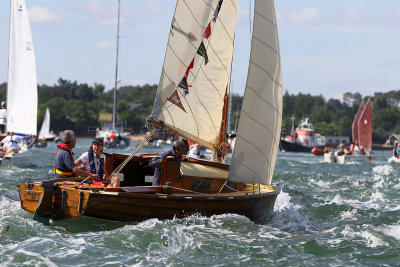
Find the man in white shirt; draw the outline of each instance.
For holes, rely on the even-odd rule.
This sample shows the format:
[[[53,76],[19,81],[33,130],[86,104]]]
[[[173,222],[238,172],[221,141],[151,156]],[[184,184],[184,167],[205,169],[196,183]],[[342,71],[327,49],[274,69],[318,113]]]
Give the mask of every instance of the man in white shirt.
[[[188,156],[192,158],[200,159],[201,158],[200,149],[200,145],[196,143],[191,147],[190,146],[190,150]]]
[[[23,139],[23,137],[15,135],[14,136],[14,132],[12,132],[9,136],[5,137],[1,142],[0,140],[0,146],[3,146],[3,151],[9,153],[7,152],[11,152],[12,150],[16,151],[21,149],[20,148],[19,144]]]
[[[5,102],[3,102],[1,103],[0,116],[0,134],[6,132],[5,125],[6,127],[6,117],[7,119],[6,110],[6,106]]]

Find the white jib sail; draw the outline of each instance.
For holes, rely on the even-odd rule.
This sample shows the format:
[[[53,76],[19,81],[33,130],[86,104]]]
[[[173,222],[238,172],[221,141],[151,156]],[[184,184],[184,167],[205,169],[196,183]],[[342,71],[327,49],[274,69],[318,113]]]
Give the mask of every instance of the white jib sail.
[[[155,104],[151,115],[153,123],[210,148],[217,146],[221,122],[225,91],[227,87],[233,51],[233,43],[238,4],[238,0],[178,0],[172,23],[159,85],[155,100]],[[173,94],[177,92],[179,99],[175,96],[178,103],[182,105],[183,109],[167,99]],[[185,96],[185,90],[179,87],[187,72],[187,93]],[[198,52],[203,43],[207,56],[201,55]],[[208,24],[211,33],[207,39]],[[216,18],[215,23],[212,18]]]
[[[50,113],[48,108],[46,108],[45,116],[43,122],[38,136],[40,140],[41,139],[44,138],[49,135],[50,129]]]
[[[272,180],[279,144],[279,138],[281,129],[282,111],[282,86],[280,53],[277,26],[273,0],[255,0],[254,21],[250,60],[248,74],[247,83],[242,106],[236,141],[230,168],[229,179],[238,181],[265,184],[270,185]]]
[[[11,0],[10,19],[9,59],[7,98],[7,131],[24,134],[31,134],[36,135],[37,131],[37,93],[36,64],[29,20],[26,5],[24,0]]]

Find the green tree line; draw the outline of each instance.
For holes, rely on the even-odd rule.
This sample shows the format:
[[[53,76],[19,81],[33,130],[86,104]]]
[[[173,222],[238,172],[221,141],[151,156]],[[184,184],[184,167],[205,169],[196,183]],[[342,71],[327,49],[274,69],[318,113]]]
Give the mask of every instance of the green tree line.
[[[75,131],[77,135],[84,136],[88,135],[88,127],[100,127],[103,121],[110,121],[113,107],[113,90],[106,91],[104,85],[95,83],[93,87],[86,84],[80,84],[60,78],[57,83],[51,86],[47,85],[38,85],[38,130],[43,121],[46,108],[50,109],[50,126],[53,131],[57,133],[66,129],[71,129]],[[116,108],[117,112],[117,121],[122,123],[130,130],[134,133],[139,133],[144,125],[147,116],[151,113],[155,95],[157,89],[157,85],[147,85],[141,86],[122,86],[118,88],[117,99],[118,99]],[[0,86],[0,101],[6,100],[6,92],[7,84],[3,82]],[[131,104],[138,104],[135,110],[130,109]]]
[[[325,99],[322,95],[316,96],[300,93],[296,95],[286,92],[283,97],[283,112],[282,135],[290,134],[291,125],[291,117],[295,116],[295,127],[299,124],[302,119],[309,117],[317,132],[323,135],[330,135],[351,136],[351,124],[362,100],[366,101],[370,97],[372,101],[373,131],[373,142],[382,144],[390,134],[400,132],[400,90],[383,93],[375,93],[371,96],[363,96],[359,93],[344,93],[343,100],[333,99]],[[60,78],[55,85],[38,85],[38,130],[43,120],[46,108],[50,108],[51,118],[51,128],[56,132],[71,128],[79,135],[88,135],[88,127],[99,127],[104,121],[111,120],[113,105],[113,90],[105,90],[105,85],[95,83],[92,87],[87,84],[80,84]],[[120,86],[117,93],[117,120],[122,123],[133,133],[140,133],[144,126],[147,117],[152,111],[157,85],[146,85],[140,86]],[[234,131],[238,124],[242,100],[242,96],[233,94],[231,104],[231,127]],[[0,88],[0,101],[6,100],[6,83],[1,83]]]

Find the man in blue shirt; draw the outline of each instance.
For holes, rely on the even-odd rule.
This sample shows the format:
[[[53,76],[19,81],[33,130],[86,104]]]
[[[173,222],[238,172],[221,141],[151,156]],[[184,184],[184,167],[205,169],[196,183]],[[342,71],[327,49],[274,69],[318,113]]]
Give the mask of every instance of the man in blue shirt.
[[[99,179],[100,178],[98,174],[93,174],[87,171],[80,169],[75,163],[73,157],[73,152],[70,150],[75,147],[76,143],[76,138],[75,133],[71,130],[65,130],[62,135],[62,144],[57,145],[57,150],[55,160],[55,178],[62,178],[80,176],[86,177],[90,176],[95,179]]]
[[[173,147],[160,153],[159,155],[155,157],[149,162],[149,166],[155,168],[153,182],[152,180],[152,185],[155,186],[160,185],[161,169],[163,158],[175,158],[178,162],[179,165],[182,159],[182,155],[186,155],[188,153],[189,149],[188,141],[185,139],[181,139],[183,140],[178,140]]]

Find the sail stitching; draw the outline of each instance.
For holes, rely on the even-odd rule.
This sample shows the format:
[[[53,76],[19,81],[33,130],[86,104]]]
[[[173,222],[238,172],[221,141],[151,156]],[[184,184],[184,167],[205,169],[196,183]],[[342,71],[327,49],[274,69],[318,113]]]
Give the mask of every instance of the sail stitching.
[[[269,73],[259,65],[257,64],[253,61],[250,61],[248,62],[256,66],[264,72],[271,80],[277,84],[282,87],[281,83],[280,82],[275,80],[270,73]]]
[[[274,48],[270,45],[266,43],[260,39],[255,36],[253,36],[253,39],[258,41],[268,47],[280,58],[280,55],[275,48]]]
[[[253,91],[254,94],[256,94],[258,98],[268,105],[273,109],[280,115],[281,115],[281,111],[275,107],[275,105],[267,101],[259,95],[257,91],[256,91],[251,87],[248,85],[245,87],[249,89],[252,91]]]
[[[200,27],[204,28],[202,25],[197,19],[192,11],[192,10],[186,2],[187,1],[183,0],[183,2],[187,7],[193,18]],[[209,4],[208,6],[210,6]]]
[[[242,112],[248,116],[249,118],[250,119],[258,124],[263,128],[268,131],[271,136],[273,137],[274,141],[276,141],[276,137],[273,132],[262,123],[256,120],[248,114],[248,112],[243,109],[242,108]]]
[[[231,164],[231,166],[234,161],[235,163],[236,164],[242,166],[247,169],[248,169],[250,173],[252,173],[256,178],[257,176],[258,180],[262,180],[262,177],[257,174],[253,169],[254,168],[249,167],[236,159],[232,158]],[[255,180],[254,178],[253,181]]]
[[[259,16],[263,18],[267,21],[269,22],[276,27],[276,26],[275,22],[270,19],[269,19],[255,10],[254,13]]]
[[[240,135],[238,134],[237,133],[237,137],[241,138],[244,141],[255,148],[256,150],[260,152],[261,156],[270,164],[270,161],[258,147],[254,144],[250,142],[246,139]],[[249,167],[241,162],[237,160],[232,157],[232,159],[240,165],[245,167],[246,168],[257,177],[261,180],[262,180],[262,177],[256,173],[255,172],[253,168]],[[268,164],[267,166],[269,166]]]

